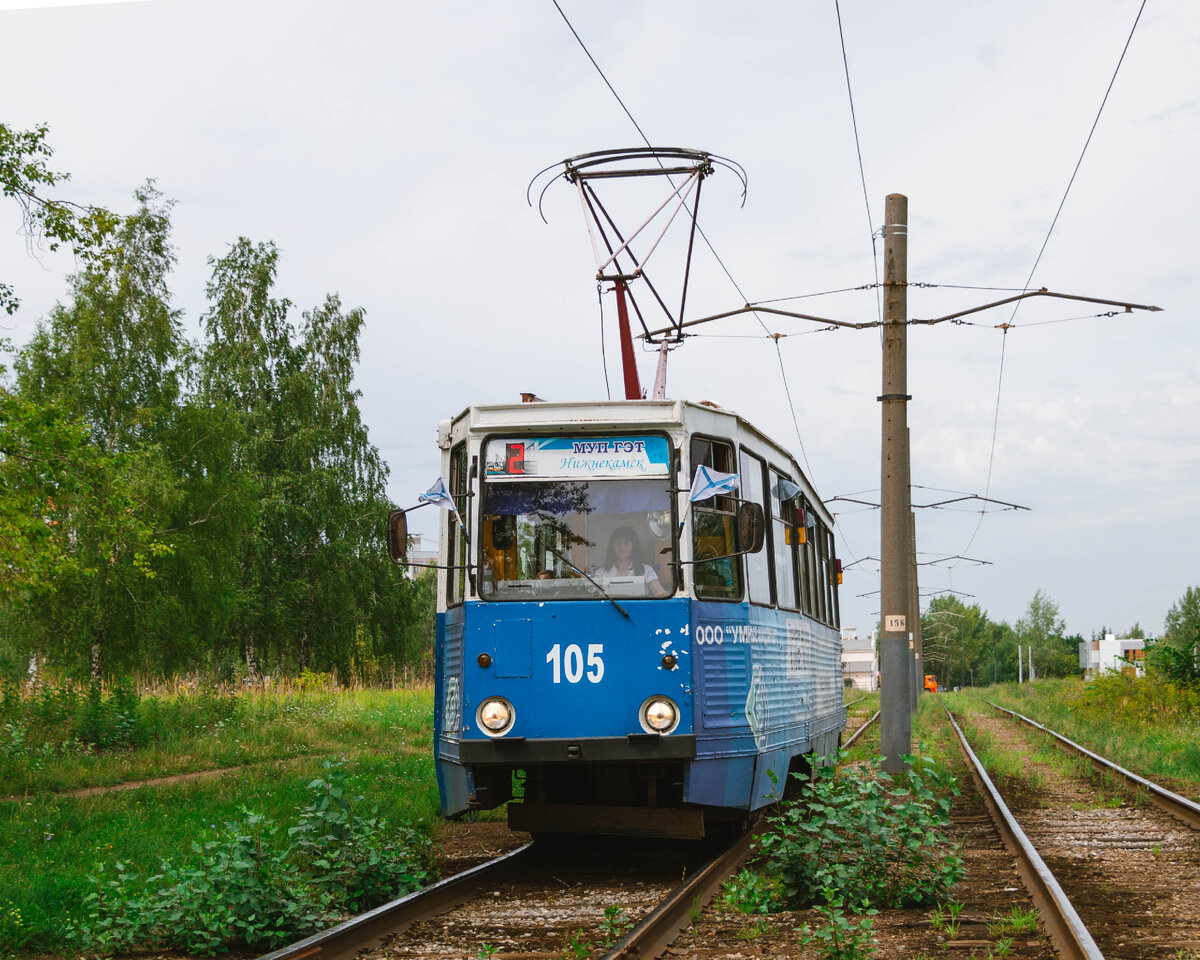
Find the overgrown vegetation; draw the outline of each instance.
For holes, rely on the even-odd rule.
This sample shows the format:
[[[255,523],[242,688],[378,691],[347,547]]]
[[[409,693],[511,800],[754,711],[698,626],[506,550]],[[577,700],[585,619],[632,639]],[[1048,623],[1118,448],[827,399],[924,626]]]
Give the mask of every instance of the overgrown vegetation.
[[[953,886],[963,877],[964,866],[957,850],[942,832],[958,789],[956,779],[933,759],[909,757],[910,771],[894,778],[882,770],[880,759],[848,766],[843,754],[841,766],[818,767],[812,779],[804,782],[798,798],[784,803],[771,819],[772,831],[763,837],[754,869],[744,869],[726,883],[720,898],[724,906],[760,916],[782,910],[814,907],[824,922],[806,925],[800,938],[831,960],[859,960],[872,954],[871,919],[879,909],[918,906],[948,900]]]
[[[277,761],[341,751],[395,753],[426,752],[433,696],[430,689],[335,691],[326,683],[303,680],[256,689],[181,684],[157,693],[141,693],[128,683],[109,689],[98,684],[48,684],[26,693],[14,685],[0,686],[0,796],[42,791],[61,791],[153,777]]]
[[[1136,772],[1193,796],[1200,795],[1200,686],[1182,685],[1152,676],[1142,678],[1109,672],[1088,680],[1050,680],[1018,686],[1008,685],[990,690],[989,698],[1036,720]]]
[[[1200,637],[1195,637],[1175,647],[1165,640],[1148,642],[1146,650],[1149,663],[1153,672],[1168,683],[1191,690],[1200,690]]]
[[[962,876],[963,863],[940,829],[947,824],[952,800],[958,791],[956,780],[932,759],[909,757],[910,770],[896,779],[883,771],[879,760],[852,767],[820,767],[796,800],[785,804],[771,820],[774,830],[763,838],[760,849],[764,872],[780,879],[784,903],[795,909],[826,902],[884,907],[918,906],[942,899]]]
[[[84,916],[67,920],[66,936],[85,950],[105,952],[135,949],[180,949],[198,953],[223,952],[233,947],[274,948],[421,886],[430,879],[429,841],[409,828],[391,826],[374,811],[363,809],[361,796],[351,796],[342,764],[326,761],[323,775],[307,784],[311,797],[293,825],[286,828],[261,814],[244,810],[240,821],[227,823],[214,839],[193,844],[193,858],[179,863],[163,859],[153,874],[143,878],[124,861],[101,865],[87,878],[91,889],[83,901]]]
[[[366,797],[353,811],[369,821],[376,806],[391,824],[416,824],[426,832],[438,808],[431,754],[432,690],[335,691],[314,681],[315,690],[279,684],[268,690],[212,689],[190,692],[188,687],[138,696],[132,726],[138,746],[63,749],[63,738],[85,720],[89,708],[86,690],[47,690],[41,704],[29,697],[12,707],[26,737],[29,759],[7,758],[0,779],[7,791],[30,787],[23,795],[0,800],[0,954],[61,951],[64,917],[85,918],[84,898],[102,889],[86,881],[98,858],[105,860],[104,883],[116,881],[118,861],[126,875],[138,875],[124,887],[140,896],[147,879],[160,873],[161,858],[196,867],[199,858],[191,844],[228,840],[223,824],[236,824],[245,836],[269,829],[267,823],[296,825],[296,812],[313,800],[307,784],[326,777],[320,760],[338,755],[352,786],[345,795]],[[80,796],[46,792],[225,767],[221,776]],[[121,700],[102,691],[101,716],[116,715]],[[264,818],[262,824],[244,824],[247,809]],[[283,844],[290,840],[281,825],[274,839]],[[43,766],[37,756],[54,754]]]
[[[825,921],[819,925],[805,924],[800,933],[800,943],[814,946],[825,960],[866,960],[874,954],[875,948],[871,935],[872,919],[879,911],[865,902],[847,907],[832,888],[826,888],[822,891],[826,903],[815,908],[815,912]]]

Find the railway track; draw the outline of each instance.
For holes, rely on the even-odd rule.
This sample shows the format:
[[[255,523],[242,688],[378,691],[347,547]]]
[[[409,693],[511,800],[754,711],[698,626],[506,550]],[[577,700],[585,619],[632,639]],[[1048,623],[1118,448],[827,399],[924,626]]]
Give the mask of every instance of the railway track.
[[[572,945],[604,945],[606,959],[658,957],[748,855],[757,831],[751,831],[718,849],[686,843],[673,844],[674,850],[648,870],[646,841],[578,840],[588,848],[607,847],[601,868],[580,851],[530,844],[267,955],[259,960],[331,960],[395,957],[477,958],[494,950],[506,956],[541,960],[572,953]],[[879,716],[877,712],[858,727],[849,744]],[[673,846],[665,842],[651,845],[660,849]]]
[[[1070,960],[1189,960],[1200,955],[1200,832],[1185,825],[1186,815],[1114,795],[1086,778],[1064,774],[1053,764],[1038,760],[1020,728],[1009,719],[978,715],[971,717],[972,727],[1024,756],[1021,777],[1008,777],[1001,792],[986,772],[953,715],[945,709],[973,777],[1016,863],[1059,955]],[[1161,807],[1176,796],[1130,773],[1137,788],[1148,792]],[[1087,750],[1091,763],[1104,760]]]
[[[1069,751],[1088,760],[1094,768],[1102,773],[1115,775],[1123,779],[1132,790],[1145,792],[1149,798],[1166,812],[1194,829],[1200,830],[1200,805],[1128,770],[1027,717],[988,700],[983,700],[991,707],[1045,733]]]
[[[877,711],[861,723],[857,727],[844,742],[842,746],[843,751],[851,748],[855,743],[867,730],[871,725],[880,715],[880,711]],[[851,720],[857,718],[848,718],[848,725]]]
[[[1200,960],[1200,833],[1149,804],[1097,799],[1088,780],[1056,773],[1018,741],[1026,760],[1022,776],[1004,781],[1007,803],[979,763],[961,728],[946,711],[974,777],[957,806],[950,832],[961,842],[969,873],[962,890],[961,930],[948,937],[912,915],[891,917],[891,942],[907,953],[935,943],[951,958],[991,949],[1001,935],[991,931],[996,918],[1035,905],[1058,956],[1075,960]],[[680,956],[712,958],[720,948],[722,920],[708,920],[678,943],[674,938],[695,920],[700,908],[748,855],[752,836],[718,850],[709,846],[705,863],[693,844],[575,840],[555,846],[533,844],[263,959],[270,960],[330,958],[464,960],[497,955],[497,960],[549,960],[572,955],[643,960],[661,955],[670,943]],[[1049,957],[1050,944],[1028,933],[1004,946],[1013,958]],[[992,727],[992,736],[1042,737],[991,714],[971,717],[976,727]],[[746,945],[738,932],[726,955],[742,955]],[[863,722],[847,745],[867,731],[878,713]],[[1151,793],[1140,777],[1136,789]]]
[[[624,843],[613,838],[573,838],[532,844],[367,913],[330,930],[267,955],[260,960],[341,960],[345,958],[435,958],[439,960],[470,960],[496,952],[528,960],[594,953],[601,948],[608,959],[657,957],[748,855],[754,835],[748,833],[724,845],[637,840]]]

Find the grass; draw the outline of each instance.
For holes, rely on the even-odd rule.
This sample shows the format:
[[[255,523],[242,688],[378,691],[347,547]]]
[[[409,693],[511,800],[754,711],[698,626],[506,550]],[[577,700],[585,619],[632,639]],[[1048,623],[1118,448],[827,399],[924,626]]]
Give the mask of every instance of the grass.
[[[1015,904],[1007,914],[995,913],[988,924],[989,935],[996,937],[1006,937],[1010,939],[1012,935],[1033,933],[1037,930],[1038,914],[1032,909],[1027,910]]]
[[[1027,685],[1005,684],[980,691],[990,700],[1030,717],[1115,762],[1152,780],[1169,782],[1171,788],[1195,798],[1200,797],[1200,690],[1183,688],[1151,678],[1136,678],[1110,673],[1087,682],[1080,680],[1041,680]]]
[[[118,714],[121,730],[88,740],[78,735],[88,724],[89,706],[67,687],[18,700],[6,694],[0,714],[0,781],[7,796],[63,791],[178,774],[335,753],[351,742],[369,750],[429,752],[432,693],[428,688],[412,690],[304,691],[294,687],[268,691],[178,693],[135,698],[123,714],[106,699],[101,713]]]
[[[394,825],[409,823],[426,831],[438,807],[432,757],[432,691],[422,690],[249,694],[230,718],[198,727],[163,728],[163,735],[142,747],[72,758],[29,773],[40,789],[0,803],[0,953],[15,951],[67,951],[59,936],[64,915],[79,909],[87,889],[86,877],[98,864],[129,860],[143,877],[155,872],[161,858],[188,859],[193,841],[209,839],[225,822],[241,820],[244,808],[288,824],[310,798],[305,786],[320,773],[323,758],[343,756],[353,792]],[[77,797],[49,792],[51,786],[79,787],[171,772],[211,769],[236,763],[255,764],[219,777]],[[174,716],[186,717],[194,705],[180,704]]]
[[[989,730],[971,722],[973,717],[995,715],[993,710],[967,693],[945,695],[951,710],[956,713],[973,749],[984,765],[993,781],[1002,789],[1007,785],[1016,785],[1028,795],[1040,794],[1049,786],[1048,771],[1066,778],[1093,782],[1096,790],[1088,807],[1121,806],[1128,800],[1129,794],[1107,778],[1094,778],[1094,770],[1085,759],[1061,749],[1049,737],[1023,725],[1013,725],[1011,731],[1017,739],[1017,745],[1000,744]]]
[[[854,704],[853,712],[858,713],[866,712],[867,716],[879,708],[879,691],[868,692],[852,687],[844,687],[843,694],[844,704],[853,701],[862,701]]]
[[[878,720],[864,732],[846,754],[846,762],[857,763],[871,759],[879,755],[879,724]],[[848,708],[848,717],[856,718],[858,722],[865,721],[879,710],[880,693],[876,691],[867,693],[849,688],[845,692],[845,700],[854,700],[864,696],[866,698]],[[848,733],[843,736],[843,743],[852,734]],[[849,727],[853,728],[856,724],[850,722]]]

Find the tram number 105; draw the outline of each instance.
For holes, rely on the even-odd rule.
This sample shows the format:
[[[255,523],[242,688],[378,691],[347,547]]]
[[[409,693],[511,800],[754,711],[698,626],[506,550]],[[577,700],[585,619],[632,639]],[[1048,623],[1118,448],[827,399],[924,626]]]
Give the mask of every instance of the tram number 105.
[[[586,675],[584,652],[579,644],[570,644],[563,649],[561,644],[555,643],[546,656],[546,662],[551,664],[553,683],[558,684],[562,682],[563,676],[569,684],[579,683],[585,675],[590,683],[599,683],[604,675],[604,663],[602,658],[603,644],[588,644],[586,656]]]

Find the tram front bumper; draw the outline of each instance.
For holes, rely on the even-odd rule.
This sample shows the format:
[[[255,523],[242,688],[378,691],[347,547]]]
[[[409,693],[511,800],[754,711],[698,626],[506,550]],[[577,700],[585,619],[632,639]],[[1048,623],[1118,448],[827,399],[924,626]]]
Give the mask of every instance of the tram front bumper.
[[[573,738],[551,739],[499,738],[461,740],[458,746],[458,760],[465,764],[501,764],[515,766],[550,763],[644,762],[691,759],[697,755],[695,735],[663,735],[638,733],[620,737]]]

